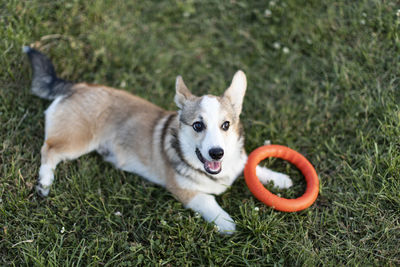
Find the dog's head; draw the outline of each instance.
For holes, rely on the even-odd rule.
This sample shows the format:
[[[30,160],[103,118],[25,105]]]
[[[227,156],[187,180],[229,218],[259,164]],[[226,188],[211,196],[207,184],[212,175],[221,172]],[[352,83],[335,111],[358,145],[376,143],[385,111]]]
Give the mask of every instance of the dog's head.
[[[179,140],[181,144],[183,156],[194,167],[198,169],[202,169],[209,174],[216,175],[222,171],[224,160],[230,159],[228,157],[241,148],[242,144],[238,143],[240,135],[240,125],[239,118],[242,108],[243,99],[245,94],[247,84],[245,75],[242,71],[238,71],[234,76],[231,84],[221,97],[209,95],[200,97],[194,96],[188,89],[179,75],[176,80],[176,89],[175,102],[179,109],[179,117],[180,125]]]

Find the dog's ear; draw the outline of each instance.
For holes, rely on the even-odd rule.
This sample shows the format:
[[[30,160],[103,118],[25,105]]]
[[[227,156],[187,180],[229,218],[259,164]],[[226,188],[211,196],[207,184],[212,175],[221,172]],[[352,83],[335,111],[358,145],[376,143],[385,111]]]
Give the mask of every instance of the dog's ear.
[[[240,115],[242,108],[243,99],[246,91],[247,85],[246,75],[245,75],[243,71],[239,70],[235,74],[229,87],[224,93],[223,97],[227,97],[232,104],[232,105],[237,115]]]
[[[189,91],[184,82],[181,76],[177,76],[176,81],[176,93],[174,99],[175,102],[178,107],[178,108],[182,109],[185,101],[192,99],[194,97],[190,91]]]

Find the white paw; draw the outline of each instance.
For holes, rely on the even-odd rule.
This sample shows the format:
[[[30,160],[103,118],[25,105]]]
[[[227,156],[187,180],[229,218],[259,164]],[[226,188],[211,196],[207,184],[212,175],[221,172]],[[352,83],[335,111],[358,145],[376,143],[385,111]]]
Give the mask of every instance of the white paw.
[[[216,201],[214,196],[212,195],[201,193],[199,193],[185,206],[201,214],[204,219],[210,223],[214,223],[219,233],[224,234],[233,234],[235,230],[236,226],[233,220],[228,213],[221,208]]]
[[[227,217],[223,216],[218,217],[214,222],[215,225],[219,233],[223,234],[227,234],[229,235],[234,233],[236,228],[236,225],[231,217],[228,215]]]
[[[285,189],[289,188],[293,185],[293,181],[292,180],[289,176],[285,174],[278,173],[277,172],[276,177],[274,180],[274,186],[280,189]]]
[[[42,197],[47,197],[49,193],[50,189],[50,187],[46,187],[41,185],[42,184],[37,184],[35,188],[38,194]]]
[[[289,188],[293,185],[293,183],[291,179],[288,175],[277,172],[272,171],[264,167],[261,167],[257,166],[256,171],[257,176],[262,184],[266,184],[270,182],[271,180],[274,184],[274,186],[280,189],[284,189]]]

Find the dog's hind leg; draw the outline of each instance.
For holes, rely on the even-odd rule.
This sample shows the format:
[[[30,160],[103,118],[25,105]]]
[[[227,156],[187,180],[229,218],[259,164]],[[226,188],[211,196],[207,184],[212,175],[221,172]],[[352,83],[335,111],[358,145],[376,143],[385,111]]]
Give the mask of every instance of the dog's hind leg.
[[[71,132],[69,136],[60,136],[48,137],[42,147],[41,154],[41,166],[40,166],[38,183],[36,187],[38,194],[42,196],[46,196],[49,194],[50,188],[54,180],[54,171],[57,165],[61,161],[66,160],[70,160],[75,159],[93,150],[93,147],[90,143],[90,138],[82,133],[78,134]]]

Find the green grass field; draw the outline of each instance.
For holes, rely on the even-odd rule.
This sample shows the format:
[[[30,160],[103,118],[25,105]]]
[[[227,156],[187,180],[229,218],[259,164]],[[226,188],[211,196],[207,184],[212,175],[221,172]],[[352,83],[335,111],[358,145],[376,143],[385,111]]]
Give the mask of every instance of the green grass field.
[[[361,266],[400,266],[400,5],[397,0],[321,1],[317,0],[221,1],[82,1],[0,0],[0,265],[23,266],[128,266],[136,265],[157,266],[316,266],[320,265]],[[34,44],[53,59],[60,76],[66,79],[99,83],[124,89],[149,100],[167,109],[176,109],[173,101],[175,77],[181,73],[189,88],[197,95],[208,93],[222,94],[236,70],[241,69],[248,75],[248,89],[241,118],[246,131],[246,150],[251,151],[268,139],[273,143],[288,146],[304,154],[315,166],[321,181],[320,194],[315,204],[305,211],[289,214],[276,211],[263,205],[252,196],[241,177],[226,193],[217,198],[221,206],[230,213],[238,224],[237,233],[231,236],[220,236],[212,226],[184,207],[163,189],[147,182],[135,175],[117,170],[96,154],[86,155],[74,161],[60,164],[56,172],[56,181],[48,198],[42,199],[32,190],[37,178],[44,127],[44,111],[49,103],[30,94],[31,73],[26,56],[21,53],[21,46]],[[267,160],[266,165],[275,170],[289,173],[297,184],[289,191],[272,191],[293,198],[301,195],[305,187],[302,177],[294,167],[279,160]]]

